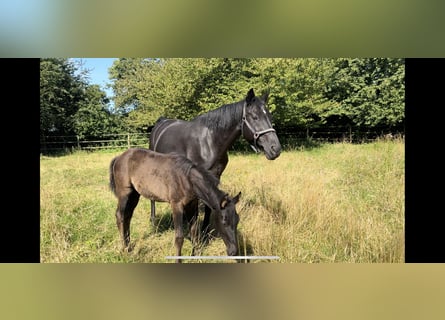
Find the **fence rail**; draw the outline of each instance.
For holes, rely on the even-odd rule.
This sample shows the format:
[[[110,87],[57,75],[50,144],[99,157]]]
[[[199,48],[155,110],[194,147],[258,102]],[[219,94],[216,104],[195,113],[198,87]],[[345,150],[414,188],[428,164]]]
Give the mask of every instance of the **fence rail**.
[[[40,153],[49,153],[58,151],[81,150],[93,150],[104,149],[119,148],[142,147],[148,147],[148,135],[140,133],[126,133],[124,134],[112,134],[99,137],[90,138],[86,137],[82,139],[78,136],[45,136],[40,138]]]
[[[370,142],[382,137],[387,137],[404,136],[404,131],[399,129],[384,128],[362,129],[364,128],[342,127],[304,128],[284,127],[275,129],[283,146],[293,146],[307,142],[335,142],[346,141],[352,143],[357,143]],[[141,133],[126,133],[124,134],[110,134],[99,137],[86,137],[81,139],[79,136],[43,136],[40,140],[40,153],[45,154],[57,152],[63,152],[75,150],[91,150],[89,151],[104,149],[124,149],[132,147],[148,147],[149,134]],[[234,149],[241,149],[248,148],[248,145],[240,139],[235,144]]]

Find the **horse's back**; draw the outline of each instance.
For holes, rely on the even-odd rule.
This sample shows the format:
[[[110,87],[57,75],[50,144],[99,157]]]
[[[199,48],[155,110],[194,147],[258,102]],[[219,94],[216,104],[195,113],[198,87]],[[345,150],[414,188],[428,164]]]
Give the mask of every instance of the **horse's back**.
[[[218,153],[210,137],[210,133],[209,128],[195,121],[187,121],[176,119],[168,119],[164,118],[155,124],[150,137],[149,149],[162,153],[177,153],[189,159],[195,164],[200,165],[209,170],[215,171],[211,168],[215,165],[214,160],[215,154]],[[224,159],[224,153],[220,157]]]
[[[119,156],[114,164],[116,175],[115,179],[119,178],[123,188],[131,188],[135,190],[144,197],[159,202],[165,202],[178,201],[185,197],[189,197],[192,192],[187,172],[193,164],[188,159],[176,154],[162,154],[148,149],[140,148],[130,148]]]
[[[110,172],[110,187],[113,192],[118,198],[130,192],[131,192],[131,183],[129,171],[129,160],[134,152],[132,149],[128,149],[128,150],[113,158],[110,164],[109,170]]]
[[[187,125],[187,122],[182,120],[176,119],[171,119],[162,117],[157,120],[151,132],[149,139],[149,149],[155,151],[159,152],[159,148],[163,145],[170,142],[170,137],[172,132],[177,133],[176,127],[178,126],[179,132],[184,132],[183,127]],[[165,151],[161,153],[166,153]],[[166,136],[167,130],[168,132]]]

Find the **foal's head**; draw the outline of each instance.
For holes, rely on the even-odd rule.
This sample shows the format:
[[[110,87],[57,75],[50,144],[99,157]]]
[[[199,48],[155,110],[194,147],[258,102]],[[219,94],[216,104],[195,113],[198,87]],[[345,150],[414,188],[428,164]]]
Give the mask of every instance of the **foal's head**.
[[[237,227],[239,220],[239,216],[236,210],[235,204],[240,200],[241,191],[238,195],[232,198],[227,195],[225,195],[220,204],[220,208],[216,210],[216,221],[218,230],[226,246],[228,255],[233,256],[237,255],[238,251],[237,231]]]

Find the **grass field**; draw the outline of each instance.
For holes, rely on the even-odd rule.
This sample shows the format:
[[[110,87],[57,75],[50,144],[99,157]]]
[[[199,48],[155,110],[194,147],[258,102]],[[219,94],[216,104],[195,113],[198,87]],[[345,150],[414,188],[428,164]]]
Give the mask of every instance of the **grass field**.
[[[405,201],[404,189],[405,167],[405,145],[403,140],[397,139],[364,144],[335,143],[283,152],[275,161],[268,161],[262,154],[246,153],[242,154],[230,153],[228,165],[222,176],[220,188],[233,196],[241,190],[242,195],[236,209],[240,215],[239,232],[240,255],[279,256],[280,260],[251,260],[251,262],[288,263],[319,263],[334,262],[357,263],[384,262],[404,263],[404,223]],[[120,252],[121,244],[115,221],[115,212],[117,200],[108,188],[108,169],[111,159],[123,150],[93,153],[81,152],[59,157],[40,157],[40,206],[41,262],[84,263],[144,262],[171,263],[164,257],[174,255],[174,232],[171,220],[171,211],[168,203],[157,203],[157,219],[154,227],[149,222],[150,201],[142,198],[135,210],[131,225],[131,238],[134,248],[130,253]],[[201,255],[212,256],[226,255],[224,242],[219,238],[215,238],[201,249]],[[188,260],[187,263],[212,262],[234,263],[234,260]],[[182,255],[189,255],[191,251],[191,242],[185,239]]]

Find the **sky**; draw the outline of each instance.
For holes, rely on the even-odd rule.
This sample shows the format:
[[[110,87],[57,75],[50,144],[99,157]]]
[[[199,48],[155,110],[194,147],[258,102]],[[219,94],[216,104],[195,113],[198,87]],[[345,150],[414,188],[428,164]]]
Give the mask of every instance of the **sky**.
[[[74,60],[81,60],[83,63],[83,68],[90,70],[89,73],[90,84],[96,84],[100,85],[101,89],[105,91],[108,97],[111,98],[113,94],[112,89],[105,86],[111,82],[108,77],[108,69],[112,66],[113,62],[117,58],[74,58]]]

